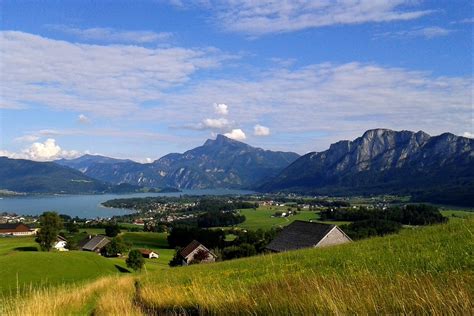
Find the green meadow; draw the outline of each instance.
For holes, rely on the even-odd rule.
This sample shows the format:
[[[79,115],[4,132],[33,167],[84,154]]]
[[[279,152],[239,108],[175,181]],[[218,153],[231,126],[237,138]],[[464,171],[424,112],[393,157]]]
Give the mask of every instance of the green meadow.
[[[474,217],[450,220],[447,224],[407,228],[398,234],[373,238],[333,247],[302,250],[277,254],[270,254],[210,264],[206,264],[156,271],[148,271],[104,277],[80,286],[70,285],[31,291],[20,297],[6,297],[1,304],[5,315],[28,314],[40,310],[49,315],[76,314],[115,315],[218,315],[227,314],[240,315],[379,314],[449,314],[466,315],[472,313],[474,294],[474,237]],[[143,242],[149,238],[144,234]]]

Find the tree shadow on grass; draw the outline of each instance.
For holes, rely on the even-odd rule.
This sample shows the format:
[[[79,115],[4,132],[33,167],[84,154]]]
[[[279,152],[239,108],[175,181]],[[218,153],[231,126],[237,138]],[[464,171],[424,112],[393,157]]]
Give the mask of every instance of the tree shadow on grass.
[[[129,270],[123,267],[116,264],[115,265],[116,268],[119,272],[124,273],[131,273]]]
[[[38,248],[36,247],[31,246],[28,246],[24,247],[17,247],[13,249],[16,251],[38,251]]]

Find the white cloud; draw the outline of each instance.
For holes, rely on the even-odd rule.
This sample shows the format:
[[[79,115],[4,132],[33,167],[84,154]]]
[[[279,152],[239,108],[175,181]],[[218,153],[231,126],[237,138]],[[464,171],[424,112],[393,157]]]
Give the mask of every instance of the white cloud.
[[[271,138],[274,145],[280,139],[282,143],[290,137],[296,140],[286,149],[298,146],[300,152],[325,149],[332,142],[361,135],[367,128],[382,127],[395,129],[420,130],[433,134],[449,131],[460,134],[471,127],[473,79],[469,77],[439,77],[430,73],[364,63],[352,62],[344,64],[322,63],[302,67],[276,68],[253,73],[244,77],[235,76],[229,79],[208,79],[189,85],[178,93],[165,95],[160,109],[145,109],[138,114],[140,119],[170,121],[178,121],[185,125],[195,124],[196,119],[207,117],[208,113],[209,95],[232,104],[232,128],[251,128],[261,120],[278,122],[278,134]]]
[[[380,0],[376,1],[370,0],[341,0],[337,1],[321,0],[299,0],[285,1],[263,0],[258,1],[250,0],[235,0],[231,1],[221,0],[193,1],[212,11],[220,25],[227,30],[257,36],[272,33],[292,32],[309,28],[314,28],[335,25],[357,24],[373,22],[385,22],[416,19],[431,13],[432,11],[415,9],[416,2],[409,0]]]
[[[112,28],[104,28],[100,27],[84,29],[62,25],[49,25],[50,28],[65,33],[73,35],[85,40],[91,40],[115,43],[136,43],[140,44],[149,43],[166,40],[172,37],[172,33],[166,32],[158,32],[140,30],[136,31],[131,31],[119,30]]]
[[[49,39],[43,37],[16,31],[1,31],[0,36],[0,66],[2,70],[2,88],[0,92],[0,104],[4,107],[29,107],[37,103],[54,109],[86,112],[109,117],[118,116],[125,116],[139,109],[141,103],[161,99],[165,90],[182,85],[190,80],[191,76],[200,70],[219,67],[222,61],[235,57],[223,54],[214,48],[188,49],[178,47],[158,48],[151,49],[137,46],[114,45],[108,46],[81,44]]]
[[[224,136],[235,140],[242,141],[246,139],[246,136],[242,129],[233,129],[232,131],[224,134]]]
[[[258,124],[254,126],[254,135],[257,136],[266,136],[270,135],[270,129],[267,127]]]
[[[214,119],[208,118],[203,120],[203,128],[217,129],[221,129],[225,128],[229,126],[229,122],[228,120],[224,118],[222,118]]]
[[[15,142],[19,142],[30,143],[37,141],[40,137],[36,135],[23,135],[25,136],[21,136],[14,139]]]
[[[81,155],[78,151],[71,150],[71,151],[64,150],[56,143],[55,139],[50,138],[43,142],[35,142],[29,147],[23,150],[19,153],[15,153],[3,150],[4,151],[0,150],[0,156],[5,156],[16,159],[26,159],[38,161],[49,161],[58,159],[63,158],[73,158],[77,157]]]
[[[473,24],[474,22],[474,18],[470,17],[472,18],[466,18],[458,21],[454,21],[449,24]]]
[[[222,103],[223,104],[216,104],[215,102],[214,107],[216,114],[223,115],[227,115],[229,112],[228,107],[227,105]]]
[[[470,132],[464,132],[463,135],[464,137],[469,138],[474,138],[474,133]]]
[[[90,123],[90,119],[85,115],[84,114],[80,114],[78,117],[78,122],[82,124],[88,124]]]
[[[406,37],[412,38],[423,37],[427,39],[430,39],[438,37],[442,37],[447,36],[455,31],[453,30],[435,26],[431,27],[427,27],[419,28],[408,30],[392,32],[387,32],[375,35],[376,38],[384,37],[403,38],[408,38]]]

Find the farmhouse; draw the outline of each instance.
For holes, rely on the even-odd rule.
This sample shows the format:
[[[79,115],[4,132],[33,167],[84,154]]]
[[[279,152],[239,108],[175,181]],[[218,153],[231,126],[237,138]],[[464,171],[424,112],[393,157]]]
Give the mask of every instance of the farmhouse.
[[[88,238],[81,243],[81,249],[85,251],[90,251],[100,253],[101,251],[110,241],[107,237],[100,235],[99,235],[93,237],[89,235]]]
[[[53,248],[59,251],[68,251],[67,247],[66,249],[67,240],[63,237],[58,235],[55,242],[54,243]]]
[[[206,262],[204,263],[213,262],[216,260],[217,256],[214,254],[202,244],[195,240],[193,240],[190,244],[183,248],[179,253],[179,254],[182,259],[182,263],[183,265],[187,265],[193,261],[198,253],[200,253],[200,255],[204,253],[204,259],[200,260],[200,262]]]
[[[154,250],[146,249],[138,249],[144,258],[154,259],[152,258],[159,258],[159,254],[153,251]]]
[[[297,220],[287,226],[267,245],[266,249],[275,252],[279,252],[298,249],[316,247],[323,247],[340,244],[347,243],[352,241],[340,228],[335,225],[320,223],[301,221]]]
[[[32,229],[28,226],[22,223],[7,223],[5,224],[0,224],[0,235],[22,236],[35,235],[36,233],[36,229]]]

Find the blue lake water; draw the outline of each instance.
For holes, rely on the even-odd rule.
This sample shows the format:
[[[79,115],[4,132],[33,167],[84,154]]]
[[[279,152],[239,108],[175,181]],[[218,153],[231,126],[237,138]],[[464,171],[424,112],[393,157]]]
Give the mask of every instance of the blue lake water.
[[[129,210],[101,207],[101,203],[111,199],[124,198],[158,196],[163,196],[178,197],[185,194],[190,195],[225,195],[230,194],[241,195],[253,193],[251,191],[235,190],[217,189],[215,190],[183,190],[183,192],[163,193],[144,193],[122,194],[86,195],[51,195],[33,196],[11,197],[4,197],[0,199],[0,213],[5,212],[16,213],[20,215],[37,215],[41,214],[45,211],[55,211],[61,214],[66,214],[74,217],[85,218],[110,217],[116,215],[123,215],[133,212]]]

